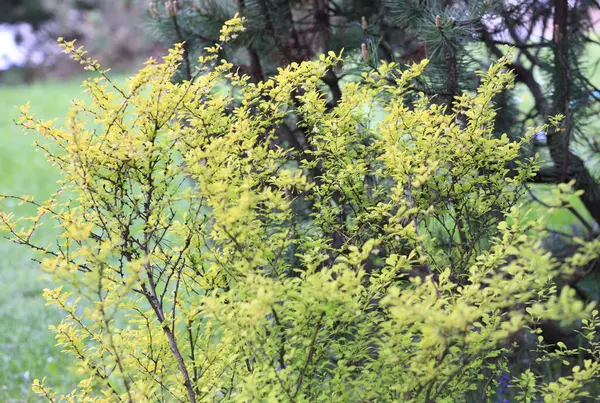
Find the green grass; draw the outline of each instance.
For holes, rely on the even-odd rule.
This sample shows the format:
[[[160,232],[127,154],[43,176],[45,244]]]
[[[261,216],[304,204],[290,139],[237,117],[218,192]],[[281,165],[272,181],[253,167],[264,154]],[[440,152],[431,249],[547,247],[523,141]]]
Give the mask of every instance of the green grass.
[[[55,345],[54,335],[48,329],[48,325],[60,322],[60,314],[54,308],[45,306],[45,301],[41,295],[43,288],[53,286],[48,278],[43,277],[38,265],[32,261],[33,254],[26,248],[1,240],[0,245],[0,402],[21,402],[38,400],[30,390],[32,379],[46,377],[62,391],[73,385],[66,370],[70,361]],[[0,87],[0,103],[2,110],[0,117],[0,135],[2,139],[0,150],[0,194],[30,195],[43,200],[55,190],[59,173],[46,162],[43,153],[36,152],[32,144],[34,136],[24,135],[22,130],[12,122],[20,116],[16,107],[30,100],[32,109],[38,117],[46,119],[64,116],[72,98],[80,95],[81,89],[79,80],[56,83],[41,83],[31,86],[16,86]],[[4,199],[3,208],[13,211],[22,208]],[[41,230],[40,237],[52,240],[51,230]]]

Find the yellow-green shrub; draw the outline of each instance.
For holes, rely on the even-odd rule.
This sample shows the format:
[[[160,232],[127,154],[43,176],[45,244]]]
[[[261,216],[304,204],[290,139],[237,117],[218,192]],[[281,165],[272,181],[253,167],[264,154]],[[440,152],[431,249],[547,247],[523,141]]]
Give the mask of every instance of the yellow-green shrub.
[[[585,318],[589,359],[574,369],[566,359],[579,353],[560,350],[539,356],[568,369],[560,379],[545,379],[534,369],[512,374],[518,400],[572,401],[586,393],[585,384],[599,377],[595,336],[596,314],[577,300],[569,287],[559,289],[554,281],[597,256],[600,243],[586,243],[572,260],[558,263],[541,245],[544,234],[540,223],[522,222],[517,202],[525,181],[535,173],[535,161],[524,161],[517,170],[508,171],[508,163],[517,160],[522,144],[492,137],[494,114],[493,96],[513,83],[503,59],[484,73],[478,94],[464,94],[450,111],[411,90],[411,81],[425,69],[426,62],[403,69],[391,63],[345,86],[343,100],[329,111],[318,79],[340,59],[335,54],[280,70],[274,78],[256,85],[230,71],[231,65],[216,58],[220,45],[210,49],[192,82],[171,83],[183,50],[175,46],[161,64],[151,61],[122,87],[114,85],[103,70],[72,43],[63,43],[64,50],[99,76],[84,83],[91,100],[74,102],[63,128],[37,120],[24,106],[21,125],[49,140],[40,145],[64,176],[58,192],[38,207],[36,216],[17,219],[2,212],[3,226],[14,241],[41,250],[43,268],[53,276],[58,287],[44,291],[48,301],[65,312],[65,321],[52,328],[60,345],[71,355],[82,382],[64,396],[37,380],[33,388],[51,401],[311,401],[479,401],[495,393],[500,375],[510,369],[506,358],[517,348],[515,336],[549,318],[572,322]],[[275,129],[293,113],[309,141],[302,150],[279,147]],[[31,238],[38,225],[58,224],[61,234],[54,245],[37,245]],[[222,42],[241,31],[237,18],[223,29]],[[221,90],[225,80],[233,91]],[[536,344],[545,349],[541,335]]]

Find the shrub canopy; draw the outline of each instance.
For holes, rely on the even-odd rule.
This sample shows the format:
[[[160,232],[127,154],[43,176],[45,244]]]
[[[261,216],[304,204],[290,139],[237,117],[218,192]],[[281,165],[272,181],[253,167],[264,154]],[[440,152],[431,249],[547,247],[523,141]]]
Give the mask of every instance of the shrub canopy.
[[[61,346],[70,354],[81,380],[76,389],[62,396],[41,380],[33,388],[51,401],[113,402],[170,401],[480,401],[497,393],[506,374],[518,400],[570,401],[591,393],[585,386],[598,377],[597,313],[576,299],[573,290],[556,281],[599,255],[600,241],[581,242],[580,250],[565,262],[556,260],[542,247],[543,227],[520,212],[518,201],[526,180],[536,173],[536,159],[521,161],[511,169],[531,134],[519,142],[493,137],[494,96],[513,83],[504,58],[482,73],[478,93],[461,95],[450,110],[411,90],[411,83],[425,69],[426,61],[406,68],[389,63],[345,86],[342,100],[331,109],[320,87],[320,77],[341,59],[335,54],[283,68],[273,78],[256,84],[232,71],[229,62],[217,60],[218,44],[202,59],[192,81],[171,82],[181,60],[182,46],[174,47],[160,64],[152,60],[123,86],[115,85],[101,68],[70,41],[62,48],[99,76],[84,82],[91,99],[73,102],[63,128],[38,120],[24,106],[21,125],[48,140],[39,144],[63,176],[59,190],[47,202],[35,203],[37,215],[17,218],[1,212],[3,226],[14,241],[38,249],[44,256],[41,266],[54,277],[58,287],[44,291],[48,302],[66,313],[63,322],[52,327]],[[588,344],[575,351],[560,347],[546,352],[547,344],[535,326],[548,319],[583,323]],[[301,152],[277,146],[273,139],[276,127],[293,116],[311,134]],[[528,369],[509,367],[511,355],[524,340],[532,340],[539,361],[566,368],[561,377],[546,376],[532,360]],[[55,223],[61,232],[54,245],[35,244],[35,228]],[[224,26],[220,40],[226,42],[241,30],[239,18]],[[556,195],[564,198],[570,187],[562,185]]]

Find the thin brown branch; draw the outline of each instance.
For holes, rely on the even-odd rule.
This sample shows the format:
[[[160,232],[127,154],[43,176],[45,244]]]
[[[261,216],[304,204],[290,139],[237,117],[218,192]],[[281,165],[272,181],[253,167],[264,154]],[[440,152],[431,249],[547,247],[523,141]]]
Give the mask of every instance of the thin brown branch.
[[[319,317],[316,324],[311,342],[309,347],[309,351],[304,366],[301,370],[296,383],[296,389],[294,395],[295,398],[298,394],[302,386],[305,374],[309,366],[312,361],[314,353],[316,348],[316,344],[317,336],[323,320],[325,316],[325,312],[322,312]]]
[[[191,65],[189,57],[189,47],[188,43],[185,39],[182,32],[177,19],[177,13],[175,10],[172,14],[171,19],[173,23],[175,32],[177,36],[179,42],[183,44],[183,56],[185,71],[185,76],[187,80],[192,80],[192,74]]]

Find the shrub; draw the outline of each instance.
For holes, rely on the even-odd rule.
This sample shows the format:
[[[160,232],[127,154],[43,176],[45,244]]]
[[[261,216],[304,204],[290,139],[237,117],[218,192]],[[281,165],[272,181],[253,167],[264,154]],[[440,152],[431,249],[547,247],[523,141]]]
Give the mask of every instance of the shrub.
[[[574,291],[555,282],[598,255],[600,241],[582,242],[580,251],[562,263],[542,248],[543,226],[523,219],[518,203],[525,181],[535,173],[536,160],[521,161],[516,170],[507,168],[531,136],[519,143],[492,136],[495,113],[492,97],[513,83],[504,58],[482,74],[479,92],[459,97],[452,111],[411,90],[411,82],[425,69],[425,62],[404,69],[389,63],[345,86],[343,99],[330,111],[318,79],[341,58],[335,54],[281,69],[273,79],[255,84],[231,71],[230,63],[216,60],[221,44],[209,49],[192,81],[171,83],[181,58],[182,46],[175,46],[161,64],[152,60],[122,87],[115,85],[103,69],[70,41],[61,46],[99,77],[83,82],[91,100],[74,101],[63,128],[38,120],[24,106],[21,125],[49,140],[39,144],[63,176],[58,192],[44,203],[21,199],[38,207],[35,216],[16,219],[4,212],[0,218],[14,241],[41,251],[43,269],[52,274],[58,286],[44,291],[49,304],[58,306],[66,315],[62,323],[51,327],[64,351],[70,354],[81,380],[75,390],[63,395],[37,380],[33,390],[53,401],[448,401],[483,400],[508,383],[521,400],[569,401],[587,395],[586,384],[598,379],[597,313],[576,299]],[[549,319],[572,323],[582,319],[588,343],[573,351],[561,345],[550,351],[536,326]],[[533,361],[527,370],[507,363],[527,334],[532,334],[538,358],[551,367],[564,366],[562,376],[546,377]],[[275,129],[293,110],[298,126],[311,134],[301,151],[276,145]],[[54,245],[35,244],[35,229],[54,222],[61,232]],[[238,18],[223,27],[222,42],[241,31]]]

